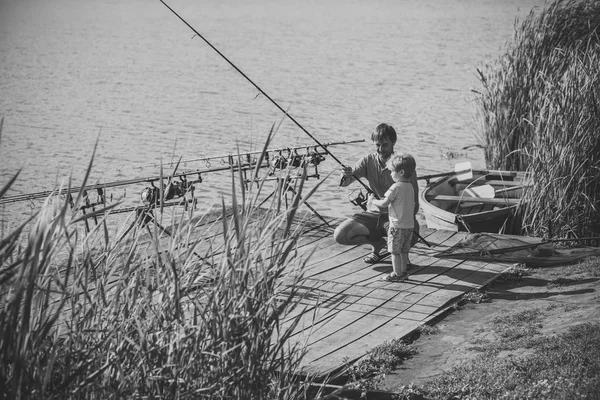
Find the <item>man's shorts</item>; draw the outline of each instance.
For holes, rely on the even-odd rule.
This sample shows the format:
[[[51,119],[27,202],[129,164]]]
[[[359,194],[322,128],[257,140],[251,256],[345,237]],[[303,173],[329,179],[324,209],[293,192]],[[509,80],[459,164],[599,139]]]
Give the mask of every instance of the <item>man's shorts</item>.
[[[393,254],[398,255],[402,253],[407,253],[410,251],[411,245],[413,234],[413,228],[396,228],[390,227],[387,241],[388,247],[388,251]]]
[[[388,214],[375,213],[366,211],[352,215],[353,220],[365,226],[369,231],[369,241],[376,242],[387,236],[388,232],[389,222]],[[418,237],[417,235],[421,230],[415,218],[414,225],[414,231],[416,234],[412,234],[411,247],[415,245],[418,241]]]
[[[369,240],[374,242],[379,241],[384,237],[387,236],[387,227],[389,224],[389,219],[387,214],[376,213],[367,211],[355,214],[352,217],[353,220],[365,226],[369,231]]]

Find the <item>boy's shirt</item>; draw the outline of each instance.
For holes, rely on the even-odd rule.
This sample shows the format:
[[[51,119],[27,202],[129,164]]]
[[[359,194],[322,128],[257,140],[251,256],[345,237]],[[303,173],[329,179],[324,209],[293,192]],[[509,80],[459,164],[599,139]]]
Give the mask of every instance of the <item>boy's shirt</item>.
[[[390,227],[407,229],[414,228],[414,209],[415,205],[414,196],[414,190],[412,184],[409,182],[395,182],[385,194],[385,198],[390,201],[388,208]]]
[[[387,190],[395,183],[391,176],[390,171],[380,165],[377,153],[373,153],[361,158],[355,165],[353,169],[354,175],[359,178],[365,178],[367,179],[372,190],[382,199]],[[413,217],[418,211],[418,186],[415,172],[410,179],[410,183],[412,184],[414,197],[413,204],[415,208],[413,211]]]

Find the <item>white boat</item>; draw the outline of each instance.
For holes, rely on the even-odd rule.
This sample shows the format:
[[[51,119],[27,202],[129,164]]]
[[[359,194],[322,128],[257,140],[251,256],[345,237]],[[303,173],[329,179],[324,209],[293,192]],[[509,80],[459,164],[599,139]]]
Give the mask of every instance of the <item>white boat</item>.
[[[528,183],[524,172],[495,170],[497,171],[469,171],[468,176],[458,173],[450,173],[427,185],[425,189],[420,192],[420,204],[424,214],[427,226],[434,229],[442,229],[456,231],[506,233],[506,228],[521,200],[524,188]]]

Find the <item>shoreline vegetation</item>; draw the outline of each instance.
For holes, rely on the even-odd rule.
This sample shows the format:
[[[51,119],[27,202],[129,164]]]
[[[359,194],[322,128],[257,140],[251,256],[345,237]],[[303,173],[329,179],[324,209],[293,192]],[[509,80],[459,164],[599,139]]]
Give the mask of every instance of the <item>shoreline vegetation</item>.
[[[232,206],[222,205],[217,212],[194,217],[191,211],[170,223],[170,236],[160,232],[156,225],[130,221],[112,233],[107,223],[108,210],[96,211],[101,220],[88,234],[82,228],[82,220],[93,216],[74,213],[67,198],[50,197],[32,219],[0,239],[0,399],[200,398],[243,399],[301,399],[306,387],[301,380],[300,365],[305,349],[304,343],[289,339],[301,317],[303,267],[308,258],[297,251],[303,224],[296,211],[320,185],[303,194],[304,179],[297,179],[291,204],[284,208],[280,197],[273,195],[269,205],[260,207],[259,196],[264,183],[244,189],[242,174],[232,171]],[[217,238],[201,233],[216,225],[222,227]],[[82,200],[81,191],[76,197],[74,211]],[[0,194],[8,190],[12,181],[0,189]],[[260,178],[257,167],[253,178]],[[239,185],[242,194],[235,195]]]
[[[600,115],[600,2],[593,0],[559,0],[549,4],[538,12],[532,11],[522,23],[517,25],[513,41],[508,44],[502,56],[482,70],[478,70],[482,89],[475,91],[481,134],[488,166],[495,169],[530,171],[532,183],[524,189],[523,206],[518,209],[518,226],[522,228],[522,234],[552,239],[573,239],[575,243],[582,238],[592,238],[583,244],[600,245]]]
[[[301,313],[303,268],[309,256],[296,252],[303,225],[294,223],[297,209],[318,187],[303,195],[303,180],[299,178],[292,203],[286,210],[275,195],[265,212],[258,200],[262,185],[236,195],[241,177],[232,173],[232,207],[221,204],[220,215],[205,214],[197,218],[185,213],[170,222],[171,236],[163,236],[157,228],[131,221],[112,233],[105,221],[111,210],[98,210],[99,224],[87,234],[81,228],[82,217],[73,214],[67,199],[49,198],[35,216],[10,232],[2,232],[0,243],[0,397],[8,399],[200,398],[231,399],[274,399],[343,398],[344,391],[325,394],[327,382],[317,384],[300,372],[305,346],[290,339]],[[577,239],[600,236],[600,38],[600,3],[590,0],[558,1],[531,15],[516,30],[515,41],[497,63],[480,72],[482,88],[477,94],[487,161],[491,168],[531,171],[534,180],[525,190],[526,206],[519,211],[525,234],[549,238]],[[553,393],[547,386],[532,388],[526,379],[504,398],[562,398],[576,392],[557,391],[580,383],[559,367],[566,355],[574,366],[587,348],[592,373],[598,374],[598,325],[585,325],[554,338],[560,347],[535,342],[547,357],[527,359],[521,371],[543,370],[561,383]],[[515,365],[494,365],[495,352],[485,352],[479,362],[466,364],[439,379],[418,387],[411,385],[388,397],[400,399],[498,398],[503,393],[498,381],[516,378]],[[416,354],[410,343],[393,339],[348,368],[345,389],[356,387],[364,393],[377,387],[377,377],[402,366],[402,362]],[[216,224],[222,226],[219,238],[203,238],[202,228]],[[529,313],[505,319],[506,325],[535,321]],[[0,196],[7,191],[18,175],[0,188]],[[591,269],[596,277],[600,262],[595,260]],[[597,388],[597,382],[590,378],[590,388]],[[486,376],[487,388],[478,383]],[[514,332],[506,328],[507,341]],[[74,204],[83,200],[79,192]]]

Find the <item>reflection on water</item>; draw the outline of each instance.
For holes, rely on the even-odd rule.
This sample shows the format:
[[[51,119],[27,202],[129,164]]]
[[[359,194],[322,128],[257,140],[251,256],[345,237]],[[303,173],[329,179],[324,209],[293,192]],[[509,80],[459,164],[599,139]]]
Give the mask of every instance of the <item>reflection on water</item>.
[[[290,121],[159,2],[102,0],[91,2],[67,0],[21,2],[0,0],[0,113],[6,118],[0,144],[1,182],[6,182],[18,168],[24,168],[10,195],[50,189],[71,175],[77,185],[97,143],[91,184],[156,174],[158,170],[147,166],[154,163],[260,148],[273,124],[279,125],[273,146],[313,144],[310,138]],[[474,112],[470,90],[477,86],[476,67],[494,58],[511,35],[515,18],[544,3],[540,0],[504,0],[426,1],[398,0],[343,2],[332,0],[293,2],[262,0],[249,4],[240,0],[198,3],[191,0],[172,0],[170,4],[321,142],[364,139],[380,121],[395,125],[400,135],[398,149],[414,154],[420,174],[445,171],[465,158],[482,167],[484,163],[480,148],[461,149],[477,143],[473,122]],[[330,158],[322,164],[323,174],[335,172],[311,201],[325,214],[340,215],[352,212],[345,189],[337,188],[339,166]],[[368,143],[330,148],[341,162],[351,165],[371,147]],[[222,178],[206,176],[201,190],[210,199],[224,190]],[[2,213],[14,215],[19,213],[11,209]]]

